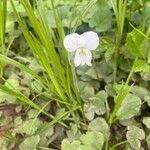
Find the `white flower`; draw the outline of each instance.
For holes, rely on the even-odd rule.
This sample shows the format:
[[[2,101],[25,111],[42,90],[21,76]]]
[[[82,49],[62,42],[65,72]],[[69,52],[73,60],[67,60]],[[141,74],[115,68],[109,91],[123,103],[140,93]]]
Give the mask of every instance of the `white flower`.
[[[80,35],[76,33],[73,33],[66,36],[64,40],[64,45],[67,51],[71,52],[75,52],[75,54],[74,63],[76,67],[80,65],[88,64],[86,65],[91,66],[91,64],[92,56],[91,51],[96,49],[98,47],[99,43],[99,38],[97,34],[98,33],[96,33],[92,31],[88,31],[90,32],[86,32]]]

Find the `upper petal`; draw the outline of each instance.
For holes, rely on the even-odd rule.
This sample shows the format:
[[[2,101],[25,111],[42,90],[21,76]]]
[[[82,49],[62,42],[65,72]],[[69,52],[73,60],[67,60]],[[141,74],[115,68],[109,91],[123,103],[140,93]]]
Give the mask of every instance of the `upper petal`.
[[[99,38],[97,33],[92,31],[88,31],[90,32],[86,32],[80,35],[78,43],[82,43],[81,44],[85,49],[90,50],[94,50],[98,47],[99,43]]]
[[[78,49],[79,45],[78,44],[78,40],[80,36],[80,35],[76,33],[74,33],[67,35],[64,39],[64,45],[65,49],[71,52],[72,52]]]

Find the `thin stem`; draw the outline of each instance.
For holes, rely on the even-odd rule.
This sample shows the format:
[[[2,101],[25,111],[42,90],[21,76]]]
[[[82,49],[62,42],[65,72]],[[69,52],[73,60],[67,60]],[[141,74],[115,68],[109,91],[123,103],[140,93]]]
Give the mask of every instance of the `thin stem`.
[[[124,141],[123,141],[112,146],[109,150],[115,150],[113,149],[119,146],[127,143],[129,141],[126,140]]]
[[[137,57],[134,61],[133,65],[131,69],[127,79],[125,85],[128,85],[134,71],[134,67],[135,63],[136,62],[138,58]]]
[[[109,118],[109,124],[111,127],[112,123],[113,123],[118,119],[114,117],[116,116],[116,114],[122,103],[124,99],[122,99],[118,102],[120,103],[116,103],[115,107]],[[124,90],[124,86],[125,87],[128,85],[131,78],[133,74],[134,70],[135,62],[136,62],[138,58],[135,59],[129,74],[127,79],[123,87],[121,88],[123,88],[122,91],[126,90],[126,87]]]

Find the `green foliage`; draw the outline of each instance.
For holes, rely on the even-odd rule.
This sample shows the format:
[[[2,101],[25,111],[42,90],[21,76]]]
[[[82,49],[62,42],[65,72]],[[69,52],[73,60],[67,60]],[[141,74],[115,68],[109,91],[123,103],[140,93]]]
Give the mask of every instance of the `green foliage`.
[[[101,132],[103,135],[106,142],[109,138],[110,132],[109,131],[109,127],[105,120],[104,119],[99,117],[100,118],[97,118],[91,121],[88,127],[89,132],[90,131]]]
[[[146,24],[145,25],[149,27],[150,23],[150,2],[147,2],[145,6],[145,16]]]
[[[148,135],[146,139],[148,146],[149,149],[150,147],[150,135]]]
[[[148,117],[144,117],[143,120],[143,124],[145,124],[147,128],[150,128],[150,118]]]
[[[100,32],[104,32],[109,30],[111,28],[112,22],[112,15],[110,11],[110,7],[107,3],[106,5],[97,5],[97,6],[94,10],[93,14],[90,20],[89,21],[89,26],[93,28],[94,27],[96,31]]]
[[[74,141],[70,143],[67,139],[65,141],[64,139],[61,146],[62,148],[62,150],[73,150],[71,149],[78,150],[99,150],[97,149],[101,150],[104,142],[103,135],[99,132],[87,132],[87,133],[82,135],[80,139],[80,141]]]
[[[130,94],[128,94],[121,105],[121,106],[118,111],[116,115],[117,115],[117,116],[120,120],[129,119],[136,115],[138,115],[140,110],[141,104],[141,102],[140,97],[139,99],[136,95]]]
[[[28,149],[38,150],[36,149],[38,142],[39,144],[40,138],[40,136],[36,135],[37,136],[32,136],[27,138],[21,143],[19,147],[20,147],[20,150],[30,150]]]
[[[121,107],[121,106],[124,102],[124,100],[129,93],[130,91],[131,86],[130,88],[129,86],[125,84],[124,86],[124,84],[119,86],[117,91],[117,95],[115,99],[116,105],[115,103],[115,107],[111,115],[110,116],[109,123],[111,124],[117,119],[115,118],[118,112]]]
[[[96,95],[89,97],[88,101],[85,105],[85,115],[87,119],[91,120],[93,119],[95,114],[100,115],[102,115],[106,113],[106,109],[107,93],[105,91],[101,91],[96,94]]]
[[[0,138],[0,149],[3,150],[7,150],[7,142],[4,140],[6,139]]]
[[[80,0],[35,0],[25,0],[21,1],[17,0],[0,0],[0,105],[0,149],[5,150],[9,149],[32,150],[52,150],[56,149],[69,150],[99,150],[103,149],[107,150],[124,149],[150,149],[150,120],[149,116],[150,98],[150,46],[149,42],[150,38],[150,2],[145,0]],[[63,42],[65,35],[73,32],[82,33],[90,30],[96,31],[100,38],[100,45],[96,51],[92,51],[93,58],[91,67],[85,66],[74,68],[72,61],[75,54],[71,55],[64,49]]]
[[[41,124],[39,120],[37,119],[32,119],[25,121],[19,128],[19,132],[23,134],[24,133],[28,135],[32,135],[35,134],[35,133],[40,125]]]
[[[80,141],[75,141],[71,143],[67,140],[64,140],[62,144],[62,150],[69,150],[73,149],[74,150],[78,149],[80,145]]]
[[[136,150],[140,150],[141,148],[141,140],[145,139],[145,134],[143,130],[135,126],[129,126],[128,129],[126,136],[128,141],[130,144],[132,148],[136,148]]]
[[[145,58],[145,42],[146,42],[142,35],[138,32],[136,31],[138,30],[133,30],[132,32],[128,33],[127,37],[127,41],[126,45],[128,49],[131,53],[133,55],[136,57],[140,57]]]
[[[138,59],[135,63],[134,67],[134,71],[137,72],[142,72],[140,71],[144,72],[148,72],[149,74],[150,70],[150,65],[146,63],[142,60]]]

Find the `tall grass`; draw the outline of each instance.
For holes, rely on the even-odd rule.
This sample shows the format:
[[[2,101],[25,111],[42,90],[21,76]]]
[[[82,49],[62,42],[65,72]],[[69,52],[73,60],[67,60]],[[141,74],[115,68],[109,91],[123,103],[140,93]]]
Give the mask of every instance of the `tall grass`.
[[[114,83],[116,80],[117,73],[118,61],[120,51],[120,47],[122,39],[123,32],[124,26],[125,17],[126,11],[127,0],[112,0],[110,1],[113,8],[116,19],[117,24],[116,35],[116,49],[114,55]]]
[[[61,43],[61,49],[56,49],[52,34],[53,35],[54,35],[53,31],[47,21],[46,15],[46,11],[41,0],[37,1],[36,0],[37,7],[38,8],[34,10],[30,4],[28,0],[20,1],[21,3],[24,7],[34,32],[30,31],[29,31],[28,27],[23,19],[17,11],[17,10],[13,2],[13,0],[11,0],[11,3],[15,14],[18,20],[19,25],[28,44],[30,48],[32,53],[37,60],[43,68],[48,80],[47,80],[42,77],[45,82],[47,82],[47,91],[49,91],[55,97],[60,100],[63,104],[68,103],[71,105],[62,105],[65,106],[67,110],[72,110],[72,107],[77,106],[79,106],[81,111],[82,109],[82,101],[79,94],[73,75],[72,69],[69,61],[67,52],[64,50],[63,45],[63,39],[65,35],[63,28],[62,23],[59,17],[57,10],[54,6],[53,1],[51,1],[52,8],[54,16],[56,21],[57,27],[57,38]],[[61,102],[60,104],[59,102],[60,106],[62,106]]]
[[[44,90],[45,91],[41,94],[49,100],[49,102],[55,101],[59,106],[66,109],[65,113],[59,115],[59,116],[55,117],[45,111],[45,107],[41,107],[36,101],[34,102],[27,97],[18,90],[20,89],[13,89],[15,88],[10,89],[4,85],[0,83],[0,90],[5,93],[13,96],[17,98],[20,102],[36,109],[41,113],[43,113],[54,120],[48,124],[51,125],[58,122],[60,122],[63,126],[67,126],[63,123],[61,123],[61,119],[67,115],[77,110],[82,114],[83,108],[83,104],[77,85],[76,77],[74,69],[71,65],[68,55],[67,51],[63,48],[63,41],[65,34],[62,24],[61,20],[57,11],[54,5],[54,1],[50,1],[50,5],[52,5],[52,10],[56,21],[57,27],[57,32],[54,32],[50,26],[47,21],[46,14],[46,10],[43,4],[43,1],[41,0],[36,1],[36,5],[35,9],[31,6],[28,0],[19,1],[24,7],[30,23],[33,30],[30,31],[26,22],[20,15],[17,11],[17,8],[13,0],[10,0],[14,13],[18,21],[21,30],[24,36],[26,41],[28,44],[33,55],[37,60],[43,69],[44,76],[39,76],[35,71],[30,69],[16,60],[10,58],[6,56],[8,50],[10,46],[9,45],[7,49],[5,46],[5,30],[7,6],[5,0],[0,0],[0,22],[2,26],[0,29],[0,44],[1,52],[0,56],[1,68],[1,77],[3,74],[3,64],[10,64],[20,69],[24,72],[27,73],[40,83]],[[55,45],[59,42],[61,46],[59,48]],[[54,39],[57,39],[57,41],[54,42]],[[2,77],[3,81],[5,79]]]
[[[0,0],[0,27],[1,25],[0,30],[0,53],[4,55],[5,55],[6,52],[5,47],[5,34],[6,22],[7,8],[7,1],[5,0]],[[0,76],[4,75],[3,74],[3,67],[4,65],[1,61],[0,64]]]

